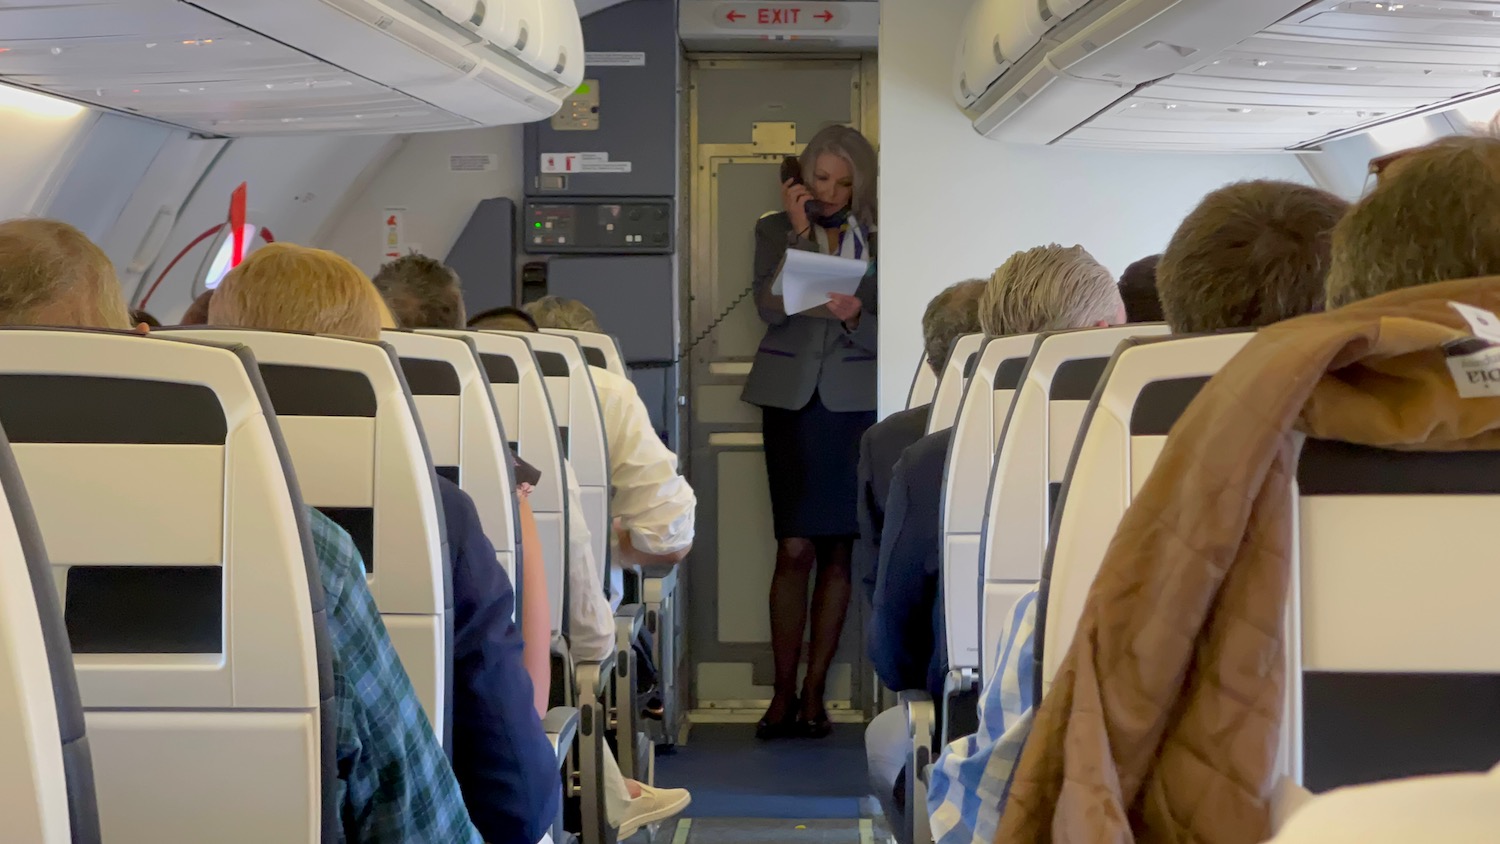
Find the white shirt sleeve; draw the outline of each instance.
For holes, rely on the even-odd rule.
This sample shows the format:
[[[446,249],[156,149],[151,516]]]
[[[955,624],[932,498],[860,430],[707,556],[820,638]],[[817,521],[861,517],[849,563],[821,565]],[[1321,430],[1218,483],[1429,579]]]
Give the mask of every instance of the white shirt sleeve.
[[[583,507],[579,485],[570,464],[565,460],[564,465],[567,484],[569,516],[568,520],[569,554],[567,577],[568,591],[569,645],[574,661],[600,662],[613,652],[615,634],[613,613],[605,596],[602,568],[592,553],[591,535],[583,515]]]
[[[652,426],[649,415],[634,386],[629,380],[596,367],[591,371],[600,403],[609,451],[612,489],[611,512],[628,532],[635,548],[648,554],[667,554],[687,549],[693,543],[696,497],[690,485],[678,472],[676,455],[665,446]]]

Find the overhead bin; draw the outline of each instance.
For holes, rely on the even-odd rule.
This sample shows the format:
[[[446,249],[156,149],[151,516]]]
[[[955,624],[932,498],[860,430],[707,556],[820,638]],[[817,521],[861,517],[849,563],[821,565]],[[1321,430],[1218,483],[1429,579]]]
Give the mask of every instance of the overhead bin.
[[[205,133],[231,136],[300,133],[380,133],[428,131],[530,122],[550,117],[582,79],[584,57],[580,24],[573,0],[531,0],[501,3],[455,0],[120,0],[106,4],[48,3],[0,7],[0,80],[117,111],[143,115]]]
[[[1424,0],[1420,3],[1324,0],[1306,6],[1298,0],[1056,0],[978,0],[961,41],[954,96],[982,135],[1004,141],[1072,146],[1180,150],[1259,151],[1305,148],[1330,135],[1393,120],[1414,110],[1440,107],[1497,90],[1500,70],[1500,4],[1453,0]],[[1039,36],[1035,16],[1043,4],[1055,17]],[[1037,39],[1021,56],[1004,53],[1004,45],[1026,45]],[[982,92],[974,86],[993,75]]]

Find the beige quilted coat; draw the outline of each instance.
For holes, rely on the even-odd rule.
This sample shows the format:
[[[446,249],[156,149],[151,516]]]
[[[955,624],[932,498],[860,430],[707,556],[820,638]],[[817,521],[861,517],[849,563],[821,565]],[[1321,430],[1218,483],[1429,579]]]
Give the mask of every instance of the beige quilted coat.
[[[1121,522],[1089,596],[1078,633],[1038,716],[1017,769],[996,842],[1250,844],[1268,838],[1285,675],[1282,618],[1289,584],[1294,428],[1315,436],[1375,446],[1443,450],[1500,449],[1500,398],[1459,399],[1440,346],[1471,333],[1449,301],[1459,301],[1500,313],[1500,277],[1413,288],[1263,329],[1207,386],[1175,426],[1155,469]]]

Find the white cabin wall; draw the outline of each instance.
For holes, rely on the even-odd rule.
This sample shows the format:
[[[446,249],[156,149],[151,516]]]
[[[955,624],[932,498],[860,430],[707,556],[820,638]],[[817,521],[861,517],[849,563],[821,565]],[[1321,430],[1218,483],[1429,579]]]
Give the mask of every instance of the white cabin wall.
[[[88,129],[98,117],[98,113],[67,101],[0,84],[0,148],[4,157],[4,166],[0,168],[0,219],[37,214],[47,203]]]
[[[1120,152],[1006,145],[982,138],[952,100],[950,79],[953,57],[968,4],[959,0],[883,0],[879,51],[881,264],[880,409],[885,415],[903,406],[913,370],[921,356],[920,315],[931,297],[948,285],[967,278],[986,277],[1013,252],[1048,243],[1081,244],[1117,275],[1134,260],[1161,251],[1185,214],[1210,190],[1241,179],[1276,178],[1311,183],[1311,177],[1296,156]]]
[[[522,126],[499,127],[413,135],[378,171],[358,195],[346,202],[331,231],[318,245],[346,256],[368,274],[375,274],[383,260],[382,225],[386,208],[405,208],[405,243],[441,260],[445,257],[482,198],[508,197],[519,202],[523,193]],[[448,156],[494,154],[497,168],[489,171],[451,172]]]
[[[269,229],[278,241],[309,244],[367,167],[388,146],[389,136],[316,136],[243,138],[232,140],[193,191],[153,266],[144,274],[140,291],[132,300],[136,302],[172,259],[200,233],[226,220],[231,191],[241,182],[248,183],[248,222]],[[165,323],[176,320],[199,291],[198,281],[210,258],[211,237],[188,253],[161,283],[146,307]]]

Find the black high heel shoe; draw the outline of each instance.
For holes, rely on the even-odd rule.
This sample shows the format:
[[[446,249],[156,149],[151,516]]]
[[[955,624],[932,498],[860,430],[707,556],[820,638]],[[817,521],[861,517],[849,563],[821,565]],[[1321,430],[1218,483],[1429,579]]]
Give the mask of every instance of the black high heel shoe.
[[[810,719],[798,717],[796,723],[797,734],[802,737],[812,739],[822,739],[830,735],[832,731],[832,724],[825,709],[818,715]]]
[[[801,702],[795,699],[779,721],[771,721],[768,717],[764,717],[758,722],[755,733],[756,738],[762,740],[773,740],[792,737],[800,734],[800,727],[797,717]]]

